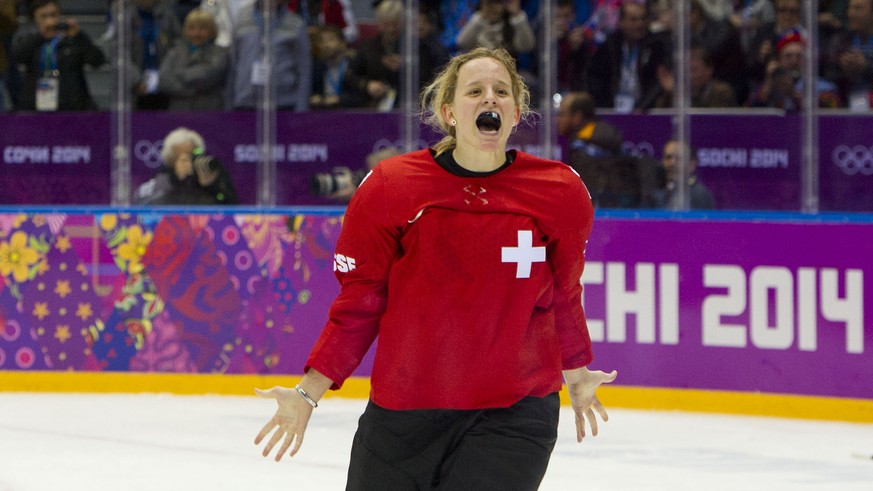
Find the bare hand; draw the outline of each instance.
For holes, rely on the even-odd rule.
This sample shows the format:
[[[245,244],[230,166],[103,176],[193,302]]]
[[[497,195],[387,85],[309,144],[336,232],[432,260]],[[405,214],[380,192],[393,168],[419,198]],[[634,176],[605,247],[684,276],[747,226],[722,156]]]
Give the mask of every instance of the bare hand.
[[[260,444],[268,434],[276,430],[263,449],[262,455],[266,458],[281,439],[283,441],[275,456],[275,461],[279,461],[291,448],[289,456],[293,457],[301,447],[305,431],[314,408],[292,389],[276,386],[268,390],[254,389],[260,397],[276,399],[278,408],[274,415],[264,426],[258,434],[254,441],[256,445]]]
[[[381,81],[375,80],[371,80],[367,82],[366,90],[368,94],[374,99],[380,99],[385,96],[388,90],[389,86]]]
[[[852,49],[840,55],[838,61],[842,69],[850,75],[856,75],[862,73],[866,68],[866,60],[860,50],[856,49]]]
[[[592,436],[596,436],[598,432],[598,426],[595,410],[604,422],[608,421],[608,414],[596,395],[596,391],[603,383],[610,383],[616,379],[617,371],[607,373],[600,371],[589,371],[583,367],[584,372],[576,372],[572,378],[565,375],[572,407],[575,415],[577,442],[581,442],[586,435],[586,419],[590,427]]]
[[[80,32],[81,28],[78,21],[74,18],[66,18],[66,21],[69,26],[67,33],[67,37],[74,37]]]

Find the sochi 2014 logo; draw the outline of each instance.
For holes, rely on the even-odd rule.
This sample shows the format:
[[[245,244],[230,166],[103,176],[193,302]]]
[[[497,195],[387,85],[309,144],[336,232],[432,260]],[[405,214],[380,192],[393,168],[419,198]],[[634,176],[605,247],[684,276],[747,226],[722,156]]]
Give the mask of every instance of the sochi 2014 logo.
[[[873,147],[867,147],[863,145],[856,145],[852,147],[845,145],[839,145],[832,151],[832,160],[834,164],[841,168],[844,173],[851,176],[859,173],[866,176],[873,174]]]

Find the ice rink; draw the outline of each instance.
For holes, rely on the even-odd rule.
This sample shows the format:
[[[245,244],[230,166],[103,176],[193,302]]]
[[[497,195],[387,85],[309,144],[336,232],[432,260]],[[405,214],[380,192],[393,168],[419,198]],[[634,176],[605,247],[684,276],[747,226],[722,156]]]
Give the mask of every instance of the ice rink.
[[[0,491],[34,491],[293,490],[343,490],[351,440],[365,400],[326,398],[314,414],[299,455],[278,463],[262,457],[252,439],[275,410],[275,402],[254,397],[0,393]],[[555,491],[578,490],[725,490],[736,491],[873,490],[873,425],[679,412],[640,411],[612,408],[609,423],[601,426],[601,435],[576,444],[569,409],[563,409],[559,439],[541,489]]]

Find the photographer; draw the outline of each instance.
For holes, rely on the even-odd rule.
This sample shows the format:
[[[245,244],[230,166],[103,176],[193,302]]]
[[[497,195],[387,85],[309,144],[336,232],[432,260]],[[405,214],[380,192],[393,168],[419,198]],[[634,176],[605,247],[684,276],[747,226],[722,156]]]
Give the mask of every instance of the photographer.
[[[238,204],[237,196],[227,171],[216,157],[206,154],[204,140],[200,134],[187,128],[181,127],[172,131],[165,137],[161,154],[164,164],[155,177],[140,186],[136,192],[135,203],[143,205],[205,205]]]
[[[103,52],[92,43],[90,39],[81,29],[77,20],[73,18],[61,18],[61,12],[57,0],[35,0],[30,3],[30,14],[33,24],[22,26],[15,34],[12,41],[12,53],[16,61],[27,65],[27,71],[19,100],[19,109],[45,111],[76,111],[97,109],[88,89],[84,71],[85,64],[97,67],[104,64],[106,60]]]

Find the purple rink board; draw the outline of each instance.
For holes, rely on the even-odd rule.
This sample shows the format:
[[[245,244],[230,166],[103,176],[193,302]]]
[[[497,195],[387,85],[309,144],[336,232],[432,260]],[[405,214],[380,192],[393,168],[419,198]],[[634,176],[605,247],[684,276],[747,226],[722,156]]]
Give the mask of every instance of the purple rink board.
[[[212,208],[208,214],[145,212],[0,212],[0,251],[26,248],[37,252],[30,267],[0,275],[0,370],[50,370],[212,373],[299,374],[327,318],[327,309],[339,289],[333,271],[333,250],[342,223],[339,215],[301,214],[293,209],[268,215],[253,213],[223,214]],[[873,222],[824,222],[783,215],[762,215],[748,220],[716,215],[707,219],[669,219],[665,213],[653,218],[597,217],[587,249],[583,300],[594,345],[594,368],[620,371],[619,385],[777,393],[873,400]],[[355,375],[369,376],[372,358],[368,356]]]
[[[109,204],[111,194],[110,113],[68,114],[0,114],[0,154],[3,158],[0,183],[0,204]],[[746,115],[694,115],[691,121],[692,141],[699,153],[701,179],[712,189],[719,209],[799,210],[801,198],[802,127],[800,116]],[[314,174],[331,171],[337,165],[361,170],[369,153],[401,142],[402,117],[397,114],[361,112],[326,112],[292,113],[279,112],[277,116],[276,146],[274,152],[277,162],[277,203],[281,205],[325,205],[338,203],[309,195],[309,184]],[[146,112],[132,114],[131,173],[134,188],[149,178],[160,163],[160,146],[164,136],[179,125],[198,130],[205,138],[209,152],[220,158],[229,170],[243,204],[255,204],[257,187],[257,114],[253,112],[202,112],[198,113]],[[873,133],[873,116],[829,115],[820,117],[820,208],[824,211],[873,211],[873,148],[868,136]],[[657,115],[608,116],[625,134],[627,151],[659,157],[672,129],[669,116]],[[535,154],[541,154],[540,128],[523,125],[510,144]],[[420,144],[433,143],[433,135],[425,129]]]
[[[873,224],[748,221],[693,221],[596,219],[587,251],[584,302],[592,336],[596,341],[594,368],[619,369],[621,383],[631,385],[798,394],[872,399],[873,391]]]

